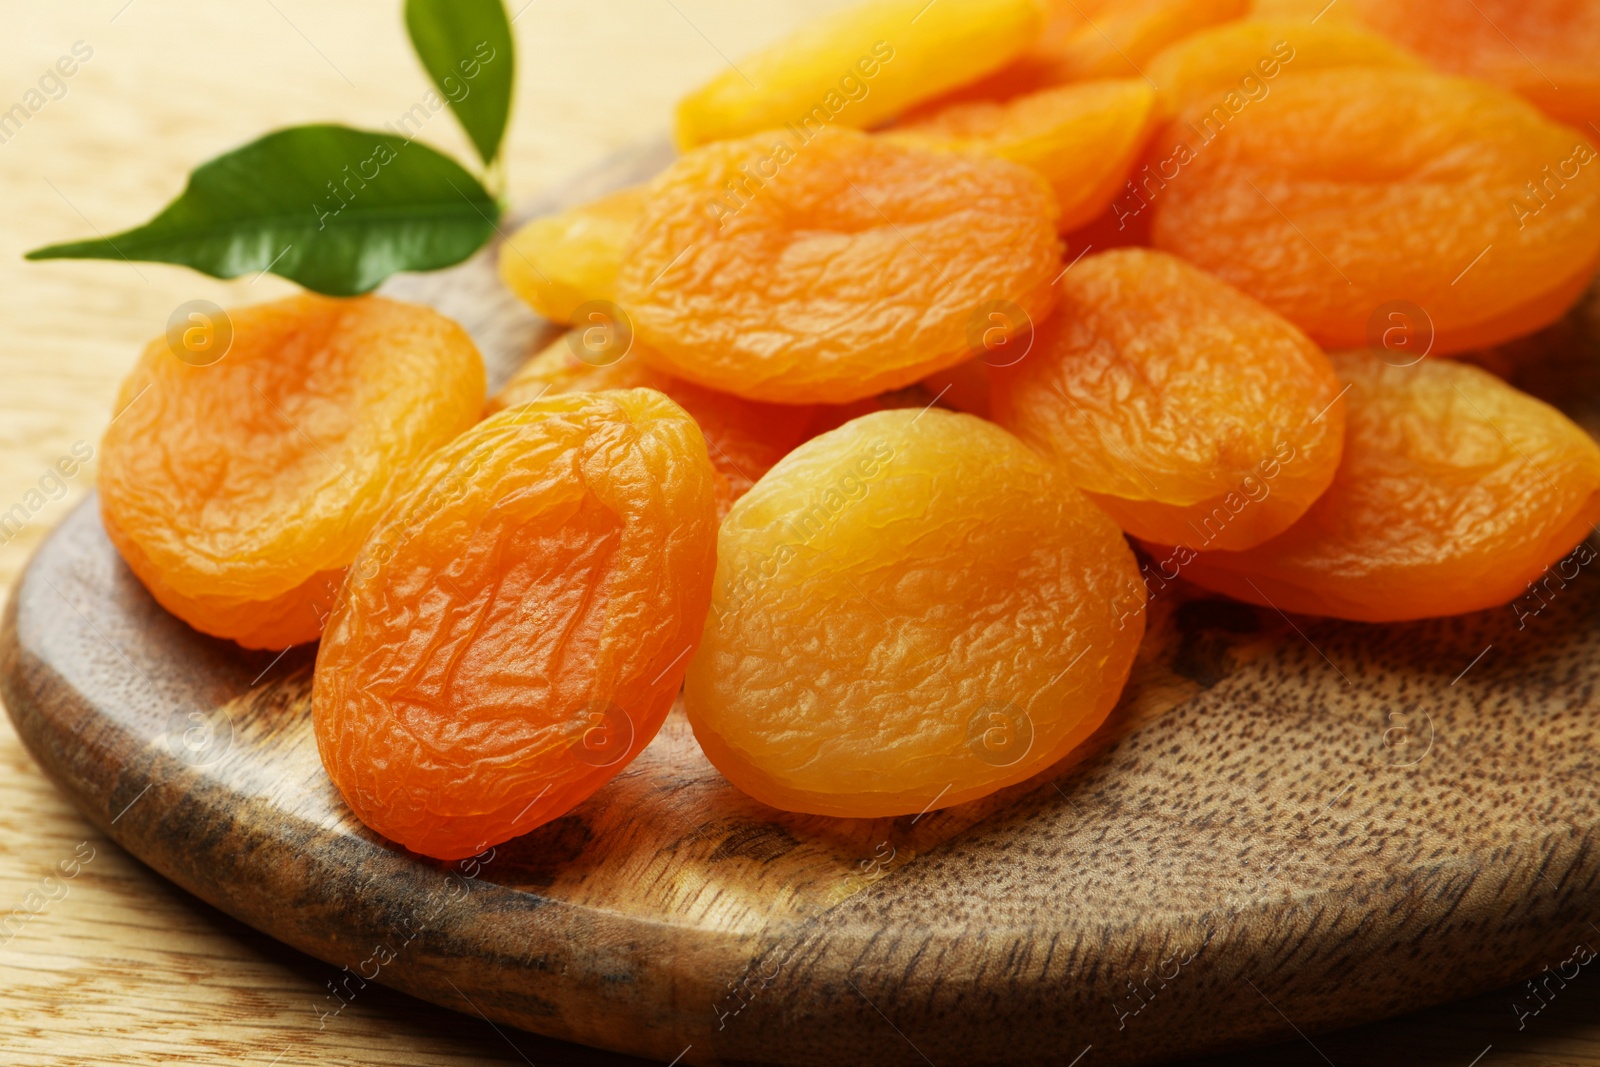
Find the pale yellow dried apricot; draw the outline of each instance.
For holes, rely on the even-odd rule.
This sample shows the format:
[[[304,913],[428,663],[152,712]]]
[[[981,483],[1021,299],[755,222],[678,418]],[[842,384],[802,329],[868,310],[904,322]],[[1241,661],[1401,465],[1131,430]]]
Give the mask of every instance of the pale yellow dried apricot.
[[[644,187],[631,187],[553,215],[532,219],[510,236],[499,253],[499,269],[503,282],[538,313],[556,323],[571,323],[577,307],[592,301],[613,299],[623,251],[635,225],[642,215],[646,193]]]
[[[807,137],[831,125],[865,130],[889,120],[916,104],[996,70],[1029,46],[1042,29],[1043,15],[1035,0],[967,0],[929,3],[925,0],[870,0],[852,7],[817,17],[789,37],[752,56],[744,57],[679,103],[675,135],[682,149],[771,129],[790,128]]]
[[[999,427],[969,415],[935,409],[883,411],[857,419],[803,445],[777,464],[731,511],[720,530],[712,608],[685,686],[685,707],[704,752],[736,786],[765,803],[789,810],[853,817],[911,814],[962,803],[1028,777],[1065,756],[1104,720],[1124,685],[1144,628],[1144,592],[1131,550],[1110,520],[1067,482],[1059,470]]]

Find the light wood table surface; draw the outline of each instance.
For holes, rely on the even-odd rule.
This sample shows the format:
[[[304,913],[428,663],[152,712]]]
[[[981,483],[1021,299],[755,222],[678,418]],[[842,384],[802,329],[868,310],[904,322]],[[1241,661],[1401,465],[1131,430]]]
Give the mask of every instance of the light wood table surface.
[[[292,289],[275,277],[218,282],[174,266],[88,262],[23,263],[23,251],[51,241],[114,231],[146,219],[180,190],[189,167],[276,126],[326,119],[377,128],[408,111],[429,88],[406,43],[397,0],[235,0],[227,4],[171,0],[105,0],[44,4],[5,0],[0,22],[0,112],[21,100],[74,44],[93,53],[26,123],[0,147],[0,508],[39,504],[27,528],[0,546],[0,578],[8,588],[34,547],[93,484],[92,461],[61,486],[47,475],[58,458],[98,444],[117,384],[145,340],[161,331],[173,307],[199,297],[227,305],[271,299]],[[0,928],[0,1065],[145,1064],[599,1064],[623,1060],[503,1029],[374,987],[323,1028],[315,1014],[334,969],[265,938],[164,882],[91,827],[51,786],[0,718],[0,918],[20,908],[32,917]],[[677,95],[828,3],[808,0],[510,0],[520,54],[518,91],[506,153],[510,193],[521,201],[631,144],[662,133]],[[1512,989],[1410,1017],[1227,1059],[1230,1063],[1469,1065],[1600,1064],[1600,974],[1587,969],[1519,1030]],[[467,158],[468,143],[443,111],[423,130],[423,139]]]

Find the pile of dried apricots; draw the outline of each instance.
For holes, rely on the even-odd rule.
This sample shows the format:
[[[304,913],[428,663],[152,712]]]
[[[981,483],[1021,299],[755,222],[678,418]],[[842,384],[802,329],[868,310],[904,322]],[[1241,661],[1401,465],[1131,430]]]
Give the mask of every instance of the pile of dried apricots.
[[[156,341],[126,381],[99,472],[105,528],[157,600],[199,629],[259,649],[320,640],[313,695],[316,738],[331,779],[367,826],[429,857],[462,858],[554,819],[590,795],[647,745],[679,695],[708,759],[751,797],[790,811],[876,817],[959,804],[1032,776],[1085,741],[1118,701],[1141,641],[1154,574],[1286,611],[1382,623],[1505,605],[1600,521],[1600,447],[1561,413],[1455,356],[1537,331],[1568,312],[1600,265],[1600,4],[1533,0],[1312,3],[1276,0],[870,0],[739,62],[679,104],[679,159],[654,181],[528,224],[501,247],[503,281],[542,315],[572,328],[486,402],[484,367],[469,337],[439,313],[382,299],[297,298],[236,311],[234,348],[215,366],[191,366]]]

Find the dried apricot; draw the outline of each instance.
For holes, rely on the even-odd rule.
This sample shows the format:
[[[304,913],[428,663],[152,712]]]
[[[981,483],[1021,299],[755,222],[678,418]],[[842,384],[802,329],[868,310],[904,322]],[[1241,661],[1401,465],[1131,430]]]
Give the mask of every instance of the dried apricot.
[[[892,118],[911,106],[995,70],[1026,49],[1040,32],[1044,18],[1035,0],[966,0],[960,3],[929,3],[925,0],[870,0],[862,4],[818,17],[796,33],[761,52],[743,59],[679,102],[675,135],[682,149],[784,126],[805,137],[832,125],[865,130]]]
[[[1166,253],[1126,248],[1086,257],[1063,275],[1058,313],[1035,331],[1032,349],[1013,365],[994,370],[992,401],[996,420],[1062,463],[1074,483],[1130,533],[1163,544],[1232,550],[1255,545],[1287,529],[1327,488],[1338,465],[1344,433],[1341,387],[1323,351],[1286,321],[1238,291]]]
[[[773,468],[732,510],[721,527],[711,613],[685,685],[685,708],[705,754],[736,786],[765,803],[788,810],[852,817],[907,814],[962,803],[1033,775],[1082,742],[1107,716],[1126,680],[1144,628],[1143,590],[1131,550],[1109,519],[1067,483],[1058,469],[991,422],[935,408],[872,413],[802,445]]]
[[[1247,18],[1251,19],[1290,23],[1299,26],[1335,23],[1343,25],[1354,24],[1354,19],[1344,17],[1350,6],[1343,4],[1330,4],[1325,0],[1254,0]]]
[[[486,406],[486,415],[521,406],[546,395],[649,387],[665,394],[693,417],[706,439],[709,457],[716,474],[716,494],[719,517],[773,465],[803,439],[816,411],[813,406],[765,404],[698,386],[650,369],[637,352],[597,352],[584,346],[575,334],[567,334],[528,361]]]
[[[1110,205],[1151,131],[1155,94],[1145,81],[1132,79],[1108,79],[1052,88],[1002,102],[978,101],[952,104],[901,123],[885,136],[906,143],[950,150],[986,152],[1035,169],[1049,180],[1057,195],[1060,211],[1058,227],[1064,232],[1086,224]]]
[[[1038,320],[1048,312],[1060,255],[1054,193],[1038,173],[1003,160],[905,147],[854,131],[829,130],[794,146],[777,133],[710,145],[681,158],[652,184],[646,212],[627,251],[617,290],[647,357],[666,373],[741,396],[782,403],[845,402],[899,387],[971,356],[967,327],[982,304],[1006,301]]]
[[[415,851],[441,859],[463,858],[566,813],[622,769],[654,736],[674,700],[709,599],[717,529],[710,467],[701,435],[684,411],[656,391],[639,389],[549,397],[490,417],[435,454],[358,555],[319,649],[313,691],[315,727],[323,764],[356,815],[369,827]]]
[[[1463,613],[1509,603],[1542,571],[1584,538],[1600,518],[1600,447],[1561,413],[1477,368],[1446,359],[1397,367],[1362,351],[1331,356],[1339,376],[1349,384],[1345,454],[1332,486],[1296,525],[1269,542],[1242,552],[1208,552],[1180,560],[1183,575],[1207,588],[1282,610],[1377,622]]]
[[[1249,0],[1122,0],[1105,5],[1063,40],[1054,58],[1055,75],[1060,81],[1118,77],[1144,77],[1143,66],[1163,48],[1205,28],[1246,15],[1250,7]]]
[[[1341,68],[1284,77],[1273,87],[1272,103],[1212,117],[1185,111],[1192,135],[1180,140],[1154,204],[1153,240],[1267,304],[1328,348],[1363,345],[1373,313],[1398,300],[1416,305],[1432,322],[1434,352],[1444,354],[1494,343],[1532,331],[1558,318],[1583,290],[1600,256],[1600,170],[1590,146],[1513,95],[1484,83],[1407,69]]]
[[[1046,24],[1035,43],[1014,61],[988,77],[973,81],[944,98],[948,101],[985,99],[1002,100],[1071,82],[1112,78],[1146,78],[1146,63],[1163,48],[1209,26],[1245,16],[1250,4],[1246,0],[1048,0]]]
[[[1421,61],[1383,36],[1356,26],[1330,22],[1307,25],[1288,20],[1246,19],[1212,27],[1174,43],[1153,58],[1146,69],[1151,81],[1160,89],[1160,113],[1166,120],[1200,104],[1202,113],[1210,115],[1219,107],[1231,114],[1267,98],[1280,74],[1346,67],[1378,67],[1422,69]]]
[[[1587,125],[1600,119],[1600,6],[1581,0],[1413,0],[1397,4],[1386,0],[1352,0],[1354,17],[1421,55],[1440,69],[1493,82],[1521,95],[1558,120],[1587,131]]]
[[[504,283],[539,314],[557,323],[571,323],[577,307],[595,300],[613,300],[616,281],[626,243],[643,212],[646,193],[644,187],[631,187],[550,216],[539,217],[521,226],[501,248],[498,267]]]
[[[348,563],[398,492],[408,469],[475,422],[484,399],[484,370],[476,347],[459,326],[434,311],[377,297],[341,300],[306,295],[230,311],[232,342],[219,362],[196,366],[163,336],[150,343],[120,389],[117,416],[105,434],[98,481],[105,530],[125,560],[161,604],[197,629],[254,648],[283,648],[315,639]]]

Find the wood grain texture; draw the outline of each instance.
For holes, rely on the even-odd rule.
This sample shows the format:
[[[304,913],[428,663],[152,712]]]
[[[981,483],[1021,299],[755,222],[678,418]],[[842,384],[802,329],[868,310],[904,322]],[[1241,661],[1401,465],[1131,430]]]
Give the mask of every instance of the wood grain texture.
[[[114,263],[22,264],[20,252],[47,241],[114,227],[149,215],[174,192],[183,169],[272,125],[323,118],[377,127],[411,107],[427,86],[405,47],[394,3],[384,0],[195,6],[170,0],[94,0],[74,5],[5,4],[1,96],[9,105],[75,40],[89,40],[97,55],[17,138],[0,146],[0,182],[9,212],[0,237],[0,303],[8,337],[0,358],[0,498],[9,507],[76,441],[96,442],[109,415],[116,382],[175,305],[199,296],[225,305],[273,298],[288,290],[274,278],[217,282],[174,268]],[[428,1005],[372,983],[325,1027],[314,1015],[338,969],[276,943],[166,883],[111,842],[48,782],[0,717],[0,915],[39,902],[19,932],[0,935],[0,1063],[65,1065],[168,1063],[312,1064],[623,1063],[622,1059],[551,1042]],[[662,127],[674,96],[735,57],[797,23],[818,5],[812,0],[675,0],[675,4],[539,0],[515,24],[524,54],[540,56],[523,67],[509,148],[513,200],[526,202],[538,191]],[[1229,1063],[1467,1065],[1491,1046],[1481,1064],[1600,1064],[1600,984],[1586,970],[1520,1026],[1512,1006],[1536,1003],[1521,986],[1381,1024],[1226,1057]],[[0,549],[0,578],[7,589],[28,554],[92,484],[92,464]],[[447,118],[439,117],[423,136],[454,151],[467,148]],[[1195,641],[1185,668],[1203,678],[1216,637]],[[95,852],[70,880],[59,872],[85,845]],[[1264,1026],[1285,1024],[1264,998],[1256,1007]],[[1163,1009],[1159,997],[1128,1028],[1141,1026]],[[1569,367],[1539,372],[1558,383],[1573,377]],[[1558,965],[1571,947],[1557,945],[1542,964]],[[897,1016],[893,1023],[921,1047],[923,1037]],[[1574,347],[1573,363],[1594,362],[1595,352]],[[881,1008],[871,976],[854,975]],[[760,997],[730,1023],[755,1017]],[[1276,989],[1254,980],[1281,1007]]]

